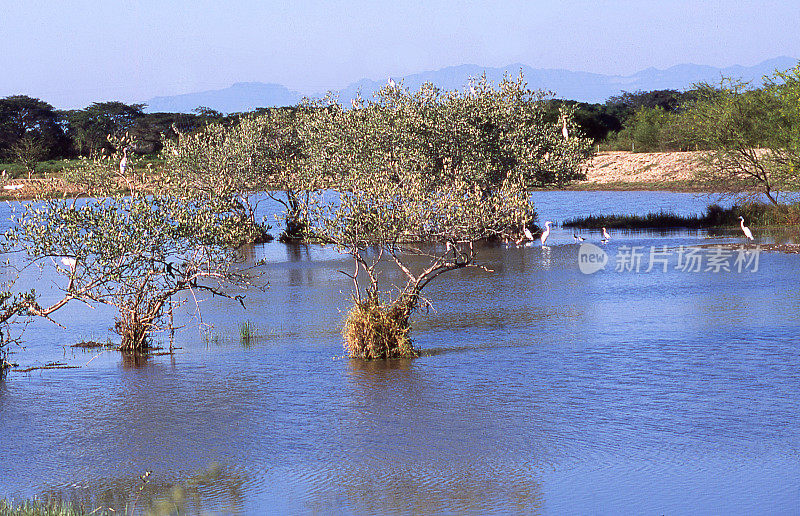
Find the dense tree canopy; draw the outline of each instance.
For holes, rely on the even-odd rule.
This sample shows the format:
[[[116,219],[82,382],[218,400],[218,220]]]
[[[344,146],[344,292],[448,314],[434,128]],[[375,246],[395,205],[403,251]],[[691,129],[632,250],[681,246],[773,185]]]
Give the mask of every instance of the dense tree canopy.
[[[535,216],[528,194],[529,188],[550,184],[560,184],[582,176],[579,166],[588,155],[589,141],[577,134],[570,110],[564,110],[558,121],[548,123],[544,94],[529,90],[521,77],[517,80],[506,79],[496,89],[484,79],[473,84],[468,93],[442,91],[429,84],[412,93],[400,86],[384,86],[371,101],[354,101],[352,109],[346,109],[333,98],[307,106],[304,122],[298,125],[311,174],[332,177],[338,195],[315,191],[304,208],[314,236],[352,255],[356,265],[353,276],[356,303],[348,321],[347,349],[351,355],[372,358],[414,354],[407,338],[410,315],[420,302],[422,289],[432,280],[450,270],[475,265],[480,240],[516,238]],[[383,260],[396,266],[406,280],[401,286],[380,285],[377,271]],[[388,339],[380,333],[391,327],[394,337]]]

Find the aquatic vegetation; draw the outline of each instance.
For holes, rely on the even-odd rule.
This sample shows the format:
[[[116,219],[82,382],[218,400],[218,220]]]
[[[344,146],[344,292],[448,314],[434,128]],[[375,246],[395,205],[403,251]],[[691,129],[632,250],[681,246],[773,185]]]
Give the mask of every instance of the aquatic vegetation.
[[[376,297],[372,296],[361,302],[356,303],[347,315],[343,331],[346,352],[350,357],[366,359],[406,358],[419,356],[419,352],[414,347],[410,337],[410,307],[397,303],[387,305],[380,302]]]
[[[748,224],[754,226],[790,226],[800,224],[800,204],[782,205],[776,205],[760,203],[752,203],[723,208],[715,203],[707,207],[706,214],[683,216],[670,212],[663,211],[642,215],[628,214],[594,215],[569,219],[563,222],[562,226],[566,228],[576,228],[599,229],[603,227],[618,229],[653,229],[682,228],[697,229],[739,225],[739,216],[744,217]]]
[[[110,515],[115,514],[115,511],[106,509],[87,510],[79,507],[75,507],[70,504],[59,501],[44,501],[36,499],[15,502],[0,499],[0,516],[67,516]]]

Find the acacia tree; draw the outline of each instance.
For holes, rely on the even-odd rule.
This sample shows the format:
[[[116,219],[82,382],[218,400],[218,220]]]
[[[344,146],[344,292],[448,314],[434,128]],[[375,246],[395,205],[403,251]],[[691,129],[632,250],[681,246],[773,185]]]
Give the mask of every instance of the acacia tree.
[[[717,182],[722,190],[739,199],[754,200],[762,193],[773,204],[779,204],[787,191],[796,190],[800,183],[798,176],[800,129],[800,116],[796,103],[800,95],[800,67],[786,72],[780,72],[767,79],[764,87],[755,89],[747,83],[732,79],[724,79],[718,87],[703,83],[696,88],[696,100],[683,116],[689,132],[700,147],[708,149],[705,159],[711,180]]]
[[[245,282],[247,271],[234,272],[232,267],[239,257],[228,245],[230,239],[240,238],[241,226],[230,211],[221,211],[220,207],[163,196],[146,196],[135,194],[129,197],[112,197],[82,202],[62,200],[51,200],[36,204],[27,204],[15,220],[16,226],[7,236],[11,242],[22,247],[36,261],[60,260],[57,271],[68,279],[64,302],[75,299],[91,304],[96,302],[112,305],[119,310],[114,330],[122,337],[120,349],[126,351],[141,351],[149,348],[153,332],[166,328],[165,316],[171,314],[173,296],[184,291],[204,291],[213,295],[230,296],[224,289],[227,284]]]
[[[581,175],[577,167],[588,154],[589,141],[577,136],[568,112],[556,124],[544,122],[544,95],[528,90],[523,80],[504,80],[496,90],[484,78],[471,86],[469,93],[443,92],[428,84],[413,94],[401,87],[387,86],[377,93],[373,102],[355,101],[353,109],[346,110],[333,98],[308,106],[306,122],[301,125],[301,139],[306,145],[310,170],[336,178],[339,196],[317,191],[305,206],[314,238],[331,242],[354,258],[354,305],[345,324],[345,345],[351,357],[386,358],[417,355],[409,337],[410,316],[423,303],[422,290],[442,273],[475,265],[480,240],[517,235],[535,217],[528,193],[528,187],[563,182]],[[383,261],[395,265],[406,279],[392,290],[381,284],[378,272]]]
[[[209,200],[233,201],[239,208],[242,219],[257,229],[255,214],[257,205],[252,200],[252,193],[259,191],[265,191],[284,206],[285,237],[292,239],[302,238],[306,222],[302,220],[299,196],[310,188],[303,174],[303,157],[297,131],[294,111],[286,109],[274,109],[262,114],[241,117],[237,123],[227,126],[221,123],[212,123],[195,133],[179,134],[177,141],[165,140],[163,152],[168,182],[165,187],[184,196],[200,196]],[[261,232],[267,231],[262,225]]]

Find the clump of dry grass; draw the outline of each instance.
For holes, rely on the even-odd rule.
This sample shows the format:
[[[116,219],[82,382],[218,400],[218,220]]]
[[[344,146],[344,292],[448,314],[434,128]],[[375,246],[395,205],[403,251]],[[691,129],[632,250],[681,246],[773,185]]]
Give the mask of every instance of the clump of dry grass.
[[[366,359],[382,359],[415,357],[420,354],[414,347],[410,337],[410,307],[401,302],[388,305],[382,303],[372,295],[364,301],[356,303],[346,317],[343,333],[345,349],[350,357]]]

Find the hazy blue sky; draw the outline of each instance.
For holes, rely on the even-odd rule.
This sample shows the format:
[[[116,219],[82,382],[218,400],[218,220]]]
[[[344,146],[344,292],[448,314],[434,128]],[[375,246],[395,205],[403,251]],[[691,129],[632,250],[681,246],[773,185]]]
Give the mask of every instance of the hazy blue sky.
[[[44,99],[59,108],[82,107],[99,100],[143,101],[151,97],[222,88],[239,81],[277,82],[304,93],[340,88],[360,78],[380,79],[467,63],[496,67],[522,62],[535,68],[554,68],[627,75],[648,67],[664,68],[684,62],[717,66],[750,65],[781,55],[800,57],[800,0],[723,0],[409,1],[348,0],[344,1],[164,0],[121,1],[75,0],[0,0],[0,97],[23,93]]]

